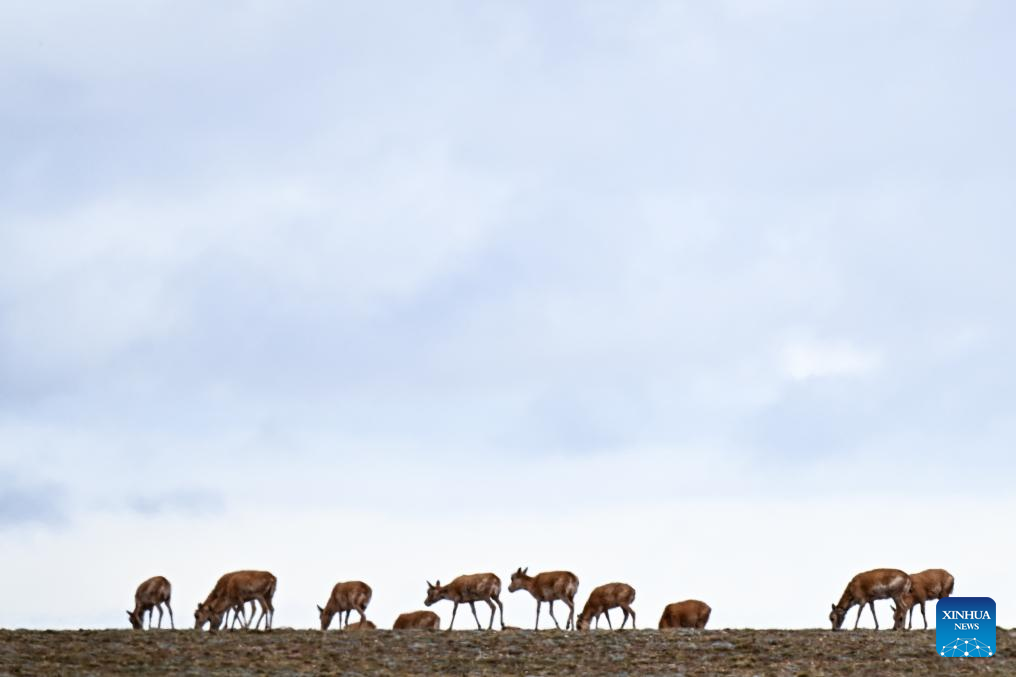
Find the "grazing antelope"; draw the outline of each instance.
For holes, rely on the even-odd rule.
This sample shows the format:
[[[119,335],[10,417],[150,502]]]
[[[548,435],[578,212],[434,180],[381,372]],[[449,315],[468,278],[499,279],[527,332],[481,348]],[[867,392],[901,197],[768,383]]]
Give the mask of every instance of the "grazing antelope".
[[[428,591],[425,603],[428,607],[440,600],[449,600],[454,603],[452,616],[448,630],[452,629],[458,605],[462,603],[469,604],[479,629],[482,629],[475,610],[475,601],[485,601],[491,609],[490,623],[487,629],[492,629],[496,610],[495,603],[500,610],[501,627],[504,628],[503,611],[503,606],[499,599],[499,595],[501,591],[501,581],[495,574],[490,573],[476,574],[459,576],[443,587],[438,580],[434,585],[427,581]]]
[[[711,608],[705,603],[698,600],[686,600],[681,602],[673,603],[666,606],[659,622],[659,629],[687,628],[704,629],[709,619]]]
[[[425,610],[417,611],[400,614],[395,621],[393,627],[394,630],[412,629],[429,629],[438,630],[440,627],[440,620],[438,615],[431,611]]]
[[[164,603],[169,612],[171,628],[175,629],[173,614],[170,604],[171,590],[171,583],[164,576],[156,576],[146,580],[139,585],[135,594],[135,604],[134,611],[126,611],[133,629],[143,629],[143,616],[147,610],[148,616],[148,626],[151,630],[153,607],[159,611],[158,628],[160,628],[163,617],[162,603]]]
[[[362,581],[337,582],[333,588],[325,607],[317,606],[322,632],[328,628],[334,615],[339,613],[340,627],[348,626],[351,611],[358,611],[360,618],[360,622],[366,621],[365,610],[372,597],[372,588]],[[342,618],[342,612],[346,612],[344,622]]]
[[[928,628],[925,612],[925,602],[948,597],[952,594],[954,585],[954,577],[947,571],[943,569],[929,569],[910,575],[912,583],[911,590],[903,595],[904,612],[909,612],[909,618],[907,629],[912,629],[912,621],[914,604],[919,603],[922,616],[924,620],[924,629]]]
[[[535,629],[538,629],[540,609],[543,602],[549,602],[550,614],[557,628],[561,628],[553,613],[553,607],[554,601],[561,600],[568,606],[570,610],[566,625],[566,630],[572,628],[574,623],[574,599],[579,582],[575,574],[565,571],[556,571],[539,573],[535,576],[528,576],[528,568],[520,568],[511,575],[511,582],[508,589],[513,593],[524,588],[537,600]]]
[[[603,585],[593,589],[577,621],[577,630],[588,630],[594,618],[598,629],[598,618],[602,614],[606,615],[608,627],[612,629],[609,614],[609,609],[617,607],[621,608],[624,614],[622,624],[619,629],[623,628],[630,614],[632,621],[632,628],[635,629],[635,613],[630,606],[635,597],[635,589],[628,584],[615,582]]]
[[[344,628],[345,631],[357,631],[376,630],[377,628],[375,624],[367,619],[351,623],[347,623]]]
[[[203,603],[199,604],[195,613],[195,629],[201,629],[205,623],[210,623],[210,630],[217,630],[222,623],[224,614],[238,606],[242,607],[248,601],[255,600],[261,605],[261,613],[255,625],[255,629],[259,628],[262,618],[265,619],[265,629],[270,631],[274,613],[272,598],[276,589],[277,578],[269,572],[244,570],[224,574],[217,582],[213,590]]]
[[[874,606],[874,600],[891,598],[902,613],[903,595],[910,591],[912,583],[909,575],[899,569],[883,568],[860,573],[851,579],[837,604],[833,604],[829,619],[834,631],[840,629],[850,607],[857,604],[859,608],[854,628],[856,630],[865,605],[869,604],[877,630],[879,628]],[[894,629],[901,629],[901,623],[894,609]]]

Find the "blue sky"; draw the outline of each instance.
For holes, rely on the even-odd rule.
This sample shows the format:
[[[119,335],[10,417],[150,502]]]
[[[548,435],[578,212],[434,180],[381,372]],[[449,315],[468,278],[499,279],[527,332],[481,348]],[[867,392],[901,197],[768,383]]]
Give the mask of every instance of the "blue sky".
[[[1016,593],[999,568],[1016,549],[1000,528],[979,556],[952,552],[937,540],[974,514],[1011,514],[1014,379],[1012,231],[1016,104],[1011,82],[1013,8],[1003,2],[729,2],[536,3],[7,3],[0,14],[0,545],[8,553],[0,626],[119,626],[137,581],[159,572],[175,582],[178,614],[185,619],[219,574],[231,568],[271,568],[280,574],[280,625],[305,626],[335,580],[357,577],[373,582],[378,620],[421,606],[424,581],[479,570],[572,568],[588,589],[605,580],[627,580],[642,591],[644,626],[670,601],[697,596],[711,602],[718,625],[818,627],[852,573],[877,566],[950,568],[960,594],[994,596],[1006,625],[1005,598]],[[779,611],[746,603],[737,582],[745,559],[789,590]],[[52,580],[71,574],[91,591],[68,606],[45,603]],[[528,623],[530,600],[511,599],[512,624]]]

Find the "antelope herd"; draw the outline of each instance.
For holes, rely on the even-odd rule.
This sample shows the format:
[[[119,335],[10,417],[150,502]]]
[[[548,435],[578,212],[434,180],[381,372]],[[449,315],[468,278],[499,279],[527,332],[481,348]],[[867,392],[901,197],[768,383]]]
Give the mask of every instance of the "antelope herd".
[[[879,627],[874,601],[892,599],[893,630],[903,630],[909,612],[908,630],[912,628],[913,608],[919,605],[926,630],[925,602],[951,596],[954,585],[954,577],[943,569],[931,569],[911,574],[898,569],[882,568],[856,574],[848,583],[838,603],[833,603],[829,618],[833,630],[840,630],[850,608],[859,606],[854,626],[856,630],[865,606],[870,608],[877,630]],[[608,610],[620,608],[623,616],[619,629],[623,629],[630,617],[633,630],[636,617],[633,607],[635,589],[626,583],[614,582],[595,587],[576,619],[574,599],[579,585],[579,578],[569,571],[549,571],[530,576],[527,568],[521,567],[511,574],[509,592],[526,591],[537,601],[534,629],[538,630],[541,606],[546,601],[556,628],[562,629],[552,609],[555,601],[563,602],[570,610],[563,629],[588,630],[592,624],[598,628],[600,616],[605,616],[608,628],[613,629]],[[274,617],[272,601],[276,588],[276,577],[267,571],[244,570],[224,574],[194,612],[196,630],[208,625],[211,631],[238,626],[258,630],[263,620],[265,630],[271,630]],[[427,582],[426,607],[445,599],[454,603],[448,630],[452,629],[459,604],[468,602],[478,629],[483,629],[475,608],[475,602],[485,602],[491,611],[487,630],[493,629],[495,617],[499,611],[501,629],[506,630],[501,602],[501,579],[492,572],[460,576],[445,585]],[[372,588],[361,580],[335,583],[324,608],[317,606],[321,630],[327,630],[337,613],[340,628],[349,631],[375,630],[377,626],[365,616],[372,597]],[[151,630],[153,609],[160,613],[157,627],[161,628],[164,604],[169,613],[171,628],[175,628],[170,600],[172,589],[166,577],[156,576],[141,583],[136,590],[134,611],[126,611],[133,629],[142,629],[145,612]],[[703,629],[710,619],[711,606],[694,599],[667,604],[659,621],[658,629],[686,628]],[[392,626],[394,630],[441,628],[438,615],[427,609],[400,614]],[[353,623],[348,622],[354,610],[360,619]],[[262,613],[254,621],[258,604]]]

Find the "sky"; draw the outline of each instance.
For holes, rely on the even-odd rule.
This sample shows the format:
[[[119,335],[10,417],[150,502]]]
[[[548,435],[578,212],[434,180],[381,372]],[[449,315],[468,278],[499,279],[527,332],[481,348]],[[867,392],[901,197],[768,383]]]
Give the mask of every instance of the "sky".
[[[569,569],[580,577],[579,602],[598,584],[622,580],[635,586],[639,627],[654,627],[665,603],[696,597],[712,605],[711,627],[822,627],[851,575],[870,568],[947,568],[956,576],[956,595],[994,597],[1001,626],[1016,626],[1014,559],[1016,396],[1014,232],[1016,129],[1014,6],[1004,1],[809,2],[793,0],[581,2],[13,2],[0,5],[0,552],[0,628],[125,627],[136,584],[157,573],[171,579],[176,620],[184,627],[222,572],[266,568],[278,575],[276,626],[312,627],[335,581],[365,579],[375,590],[368,617],[387,627],[398,613],[423,608],[427,581],[489,570],[503,577],[506,623],[528,627],[536,604],[524,593],[506,592],[511,571]],[[880,624],[891,624],[888,601],[880,603]]]

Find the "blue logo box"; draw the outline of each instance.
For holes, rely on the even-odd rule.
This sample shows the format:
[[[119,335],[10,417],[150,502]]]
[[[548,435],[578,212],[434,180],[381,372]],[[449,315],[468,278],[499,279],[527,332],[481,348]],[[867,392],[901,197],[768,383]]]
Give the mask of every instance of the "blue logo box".
[[[996,603],[989,597],[949,597],[938,600],[936,607],[936,650],[939,655],[945,657],[990,657],[996,654]]]

